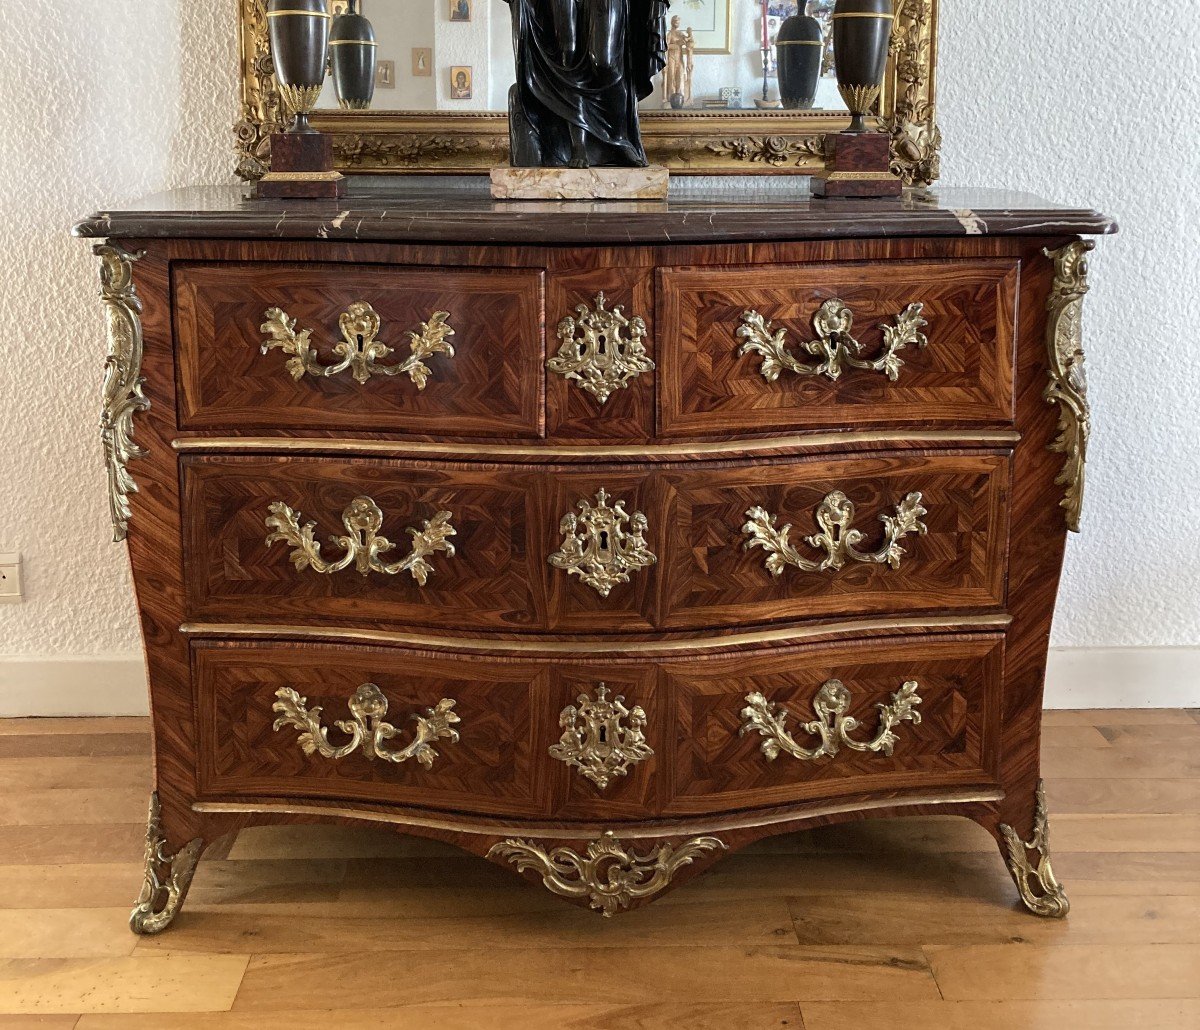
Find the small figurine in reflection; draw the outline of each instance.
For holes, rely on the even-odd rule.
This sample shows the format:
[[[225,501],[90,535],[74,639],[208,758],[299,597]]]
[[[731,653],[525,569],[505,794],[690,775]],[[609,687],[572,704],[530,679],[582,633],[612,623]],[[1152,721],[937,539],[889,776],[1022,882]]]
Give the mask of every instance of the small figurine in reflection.
[[[451,68],[451,100],[468,100],[472,98],[472,69],[467,66],[456,66]]]
[[[671,18],[669,31],[666,36],[666,62],[663,83],[664,105],[676,109],[692,104],[692,82],[694,63],[695,42],[692,28],[680,28],[680,16],[676,15]]]
[[[648,164],[640,135],[637,104],[653,91],[652,78],[664,68],[666,0],[506,0],[512,9],[516,80],[509,94],[511,164],[518,167],[573,167],[612,166],[643,167]]]

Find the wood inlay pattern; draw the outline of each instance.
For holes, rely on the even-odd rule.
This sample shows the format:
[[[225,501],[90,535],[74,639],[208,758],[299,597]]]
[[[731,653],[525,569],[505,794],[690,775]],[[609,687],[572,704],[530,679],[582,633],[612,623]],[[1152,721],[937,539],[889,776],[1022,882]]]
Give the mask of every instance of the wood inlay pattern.
[[[392,825],[509,866],[493,848],[509,838],[583,855],[608,832],[643,856],[712,836],[721,842],[675,872],[672,890],[764,835],[867,816],[945,811],[1037,843],[1040,711],[1047,645],[1064,544],[1053,408],[1044,404],[1046,311],[1054,270],[1043,254],[1110,223],[1089,215],[997,209],[981,237],[934,231],[944,211],[916,207],[854,217],[785,211],[770,231],[760,202],[747,239],[714,204],[711,227],[681,233],[682,207],[653,240],[643,211],[620,236],[612,209],[566,233],[559,206],[538,236],[536,213],[464,211],[464,228],[421,237],[380,211],[374,241],[348,239],[297,213],[314,238],[279,239],[249,212],[107,216],[84,227],[145,225],[149,239],[127,238],[143,312],[145,397],[128,539],[148,660],[164,854],[259,822],[371,822]],[[340,513],[362,495],[384,512],[382,532],[404,549],[403,528],[450,511],[456,552],[420,585],[407,576],[300,574],[282,546],[266,547],[268,505],[280,501],[302,513],[321,542],[345,532]],[[394,721],[453,698],[459,736],[430,766],[304,754],[290,725],[274,730],[276,691],[291,687],[333,727],[362,683],[378,684]],[[407,330],[447,310],[456,355],[434,355],[423,391],[405,377],[290,377],[278,352],[258,352],[265,309],[283,307],[328,363],[341,312],[361,300],[380,314],[381,338],[404,353]],[[881,325],[920,302],[928,346],[905,348],[899,374],[762,378],[757,355],[739,355],[738,321],[750,307],[783,328],[793,350],[812,338],[812,313],[835,296],[851,308],[864,355],[878,351]],[[844,749],[833,759],[767,762],[757,733],[739,734],[748,693],[782,706],[800,736],[822,683],[843,680],[863,740],[902,682],[919,682],[921,722],[907,721],[891,754]],[[803,554],[822,499],[839,489],[854,503],[862,553],[880,546],[883,516],[919,492],[926,533],[905,535],[903,561],[771,575],[742,533],[751,507],[770,511]],[[646,352],[655,364],[602,404],[545,367],[558,321],[599,294],[647,323]],[[601,490],[647,518],[646,543],[657,559],[604,596],[547,561],[562,546],[561,517]],[[648,755],[602,790],[548,751],[562,737],[561,712],[600,683],[644,711]]]

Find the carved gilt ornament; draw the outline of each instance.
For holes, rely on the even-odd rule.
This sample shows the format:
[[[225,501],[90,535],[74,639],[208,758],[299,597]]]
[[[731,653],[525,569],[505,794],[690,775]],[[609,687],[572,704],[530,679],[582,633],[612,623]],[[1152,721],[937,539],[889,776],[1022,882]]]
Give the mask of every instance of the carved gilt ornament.
[[[1065,510],[1068,529],[1079,533],[1084,495],[1087,448],[1090,435],[1090,406],[1088,400],[1082,332],[1083,301],[1089,289],[1087,256],[1096,246],[1093,241],[1076,241],[1058,250],[1044,252],[1054,262],[1055,276],[1047,305],[1049,313],[1046,342],[1049,365],[1049,382],[1043,394],[1047,403],[1058,405],[1058,436],[1049,448],[1066,456],[1063,467],[1055,482],[1065,488],[1065,495],[1060,504]]]
[[[625,510],[623,500],[610,507],[608,491],[601,489],[596,496],[594,505],[585,499],[576,502],[580,514],[568,513],[560,521],[559,531],[564,535],[560,550],[549,557],[549,564],[579,578],[603,597],[607,597],[615,585],[629,582],[631,573],[656,564],[657,558],[648,547],[645,537],[648,527],[645,515],[639,511],[629,515]]]
[[[262,355],[277,347],[289,356],[284,366],[295,381],[300,381],[306,374],[316,377],[334,377],[348,369],[356,383],[364,384],[374,375],[386,376],[407,375],[419,390],[423,390],[432,372],[424,360],[438,354],[454,357],[454,347],[446,340],[455,333],[448,324],[449,312],[435,311],[427,322],[419,323],[419,330],[407,332],[410,342],[410,355],[402,361],[389,365],[384,361],[394,350],[378,338],[381,325],[380,317],[368,302],[355,302],[338,318],[343,340],[333,347],[333,354],[341,360],[329,365],[323,365],[311,343],[312,329],[296,330],[296,321],[279,308],[267,309],[261,331],[266,336],[260,347]]]
[[[341,556],[330,562],[323,557],[320,544],[315,538],[315,522],[300,523],[300,514],[282,501],[270,503],[265,523],[270,532],[265,541],[268,547],[282,540],[292,548],[291,559],[298,572],[308,568],[320,574],[334,574],[352,565],[363,577],[374,571],[388,576],[407,572],[423,587],[434,567],[426,560],[436,552],[445,552],[449,558],[454,556],[455,548],[448,538],[457,534],[448,511],[439,511],[419,529],[408,527],[412,542],[409,554],[396,562],[387,562],[383,556],[398,546],[379,533],[383,518],[383,512],[370,497],[361,496],[354,498],[341,516],[347,535],[330,537],[330,543],[342,549]]]
[[[899,738],[894,731],[902,722],[921,723],[921,714],[915,707],[921,703],[918,681],[906,681],[887,704],[878,704],[879,724],[874,736],[866,741],[853,739],[850,735],[861,726],[859,721],[847,715],[851,699],[849,691],[840,680],[832,679],[823,684],[812,703],[817,719],[802,724],[803,732],[820,737],[816,747],[803,747],[786,727],[789,712],[781,705],[770,703],[762,693],[754,692],[746,696],[747,707],[741,711],[742,725],[738,735],[757,732],[764,738],[759,748],[768,761],[774,761],[783,751],[804,762],[836,756],[843,746],[855,751],[876,753],[890,757]]]
[[[646,743],[644,732],[647,720],[644,710],[639,706],[629,709],[620,694],[609,701],[606,684],[599,683],[594,701],[586,692],[578,696],[578,707],[569,704],[561,713],[559,723],[563,731],[560,741],[548,749],[550,755],[577,769],[603,792],[612,778],[625,776],[631,766],[653,756],[654,752]]]
[[[855,516],[855,506],[842,491],[834,491],[826,496],[817,508],[816,519],[821,532],[803,538],[808,545],[826,553],[822,559],[809,559],[800,554],[790,542],[791,523],[779,528],[775,525],[777,517],[758,505],[745,512],[748,520],[741,530],[748,536],[743,549],[762,548],[766,553],[765,565],[772,576],[779,577],[789,565],[810,572],[842,570],[848,562],[888,565],[892,569],[898,568],[905,552],[898,541],[910,534],[924,535],[928,529],[921,520],[928,512],[922,505],[922,493],[909,493],[896,507],[894,514],[880,514],[884,529],[884,537],[879,547],[872,551],[861,551],[858,546],[864,541],[864,533],[852,526]]]
[[[547,361],[547,368],[569,381],[573,381],[603,404],[614,391],[626,388],[632,379],[655,368],[654,362],[649,359],[643,342],[647,333],[645,322],[640,316],[626,317],[619,305],[607,310],[604,292],[596,294],[593,309],[582,303],[576,307],[577,317],[566,316],[558,325],[557,334],[561,344],[558,353]]]
[[[388,748],[385,743],[401,735],[402,729],[387,722],[388,701],[375,683],[366,683],[359,686],[348,702],[350,719],[334,721],[333,725],[350,739],[338,746],[329,741],[329,729],[321,724],[321,706],[307,707],[307,699],[291,688],[284,687],[277,690],[273,711],[279,714],[272,727],[276,732],[287,726],[300,730],[297,742],[306,755],[318,754],[329,759],[338,760],[360,750],[368,760],[378,759],[390,763],[399,764],[414,758],[425,768],[431,768],[438,752],[430,742],[441,739],[457,743],[460,734],[452,727],[462,721],[454,712],[455,700],[444,698],[422,715],[413,714],[410,718],[415,724],[413,739],[403,748]]]
[[[846,112],[765,110],[739,112],[685,111],[642,111],[640,117],[643,140],[651,163],[711,174],[741,174],[763,165],[804,174],[825,166],[824,135],[846,128]],[[481,173],[508,160],[508,119],[502,111],[363,111],[317,110],[310,115],[313,127],[332,134],[336,169],[356,173]],[[937,60],[937,0],[897,0],[889,58],[873,124],[891,135],[891,168],[908,186],[926,185],[937,178],[941,135],[935,119],[935,72]],[[293,116],[279,91],[269,50],[265,0],[238,0],[241,78],[240,117],[234,128],[238,176],[249,181],[261,178],[270,165],[270,134],[287,126]]]
[[[818,338],[800,345],[800,350],[821,359],[816,362],[807,362],[788,351],[786,344],[787,328],[777,329],[756,310],[745,311],[735,335],[744,341],[738,355],[757,354],[761,357],[760,372],[768,382],[776,382],[784,369],[801,376],[824,376],[836,382],[846,369],[859,369],[882,373],[895,382],[904,363],[898,353],[909,346],[926,347],[929,340],[920,330],[929,323],[922,317],[923,303],[913,303],[897,316],[894,325],[882,324],[883,348],[874,359],[862,358],[863,345],[852,335],[853,313],[841,299],[832,299],[823,303],[813,317],[813,326]]]
[[[133,263],[143,257],[142,253],[132,254],[113,244],[100,244],[92,248],[100,260],[101,299],[106,312],[108,349],[104,367],[101,412],[99,426],[107,473],[110,510],[115,543],[126,539],[131,513],[128,496],[139,489],[127,466],[130,460],[146,456],[146,451],[134,442],[134,414],[150,409],[150,402],[143,393],[144,378],[141,373],[144,346],[141,319],[142,304],[132,280]]]
[[[199,838],[193,839],[173,854],[169,853],[161,819],[161,806],[157,792],[153,792],[150,797],[144,853],[144,883],[130,918],[131,931],[141,935],[154,935],[168,928],[180,910],[184,902],[203,848],[203,841]]]
[[[1030,911],[1037,915],[1050,918],[1063,918],[1068,914],[1070,906],[1062,885],[1057,879],[1051,866],[1047,808],[1043,781],[1039,780],[1036,791],[1036,803],[1032,838],[1027,842],[1022,841],[1012,826],[1002,823],[999,828],[1007,849],[1007,863],[1023,902]],[[1030,863],[1029,852],[1037,853],[1036,864]]]
[[[610,830],[599,839],[588,844],[583,856],[568,847],[557,847],[548,851],[533,842],[521,839],[508,839],[494,845],[488,852],[488,858],[504,860],[515,866],[518,872],[533,871],[541,876],[544,886],[554,894],[569,898],[587,898],[591,908],[607,917],[627,908],[636,900],[653,896],[667,887],[678,870],[709,853],[727,848],[722,841],[712,836],[697,837],[678,845],[662,844],[641,855],[623,845]]]

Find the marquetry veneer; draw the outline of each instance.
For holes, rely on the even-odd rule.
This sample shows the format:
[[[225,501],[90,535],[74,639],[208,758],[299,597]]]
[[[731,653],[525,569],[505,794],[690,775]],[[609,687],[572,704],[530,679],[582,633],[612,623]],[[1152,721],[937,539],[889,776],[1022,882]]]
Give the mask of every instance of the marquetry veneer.
[[[146,646],[154,718],[156,781],[135,930],[156,933],[178,913],[204,842],[255,823],[363,820],[450,842],[526,875],[567,900],[610,914],[647,902],[756,838],[825,822],[921,812],[961,813],[997,836],[1025,904],[1041,915],[1065,915],[1067,900],[1049,865],[1037,736],[1047,645],[1066,532],[1078,524],[1088,426],[1079,329],[1088,248],[1077,235],[1113,228],[1097,215],[1012,206],[971,214],[930,205],[830,207],[824,220],[786,201],[771,232],[748,201],[746,229],[667,203],[568,217],[572,205],[477,207],[457,198],[456,236],[405,201],[364,200],[337,214],[245,202],[178,217],[162,212],[105,213],[78,228],[111,239],[99,248],[110,331],[103,425],[116,536],[128,539]]]

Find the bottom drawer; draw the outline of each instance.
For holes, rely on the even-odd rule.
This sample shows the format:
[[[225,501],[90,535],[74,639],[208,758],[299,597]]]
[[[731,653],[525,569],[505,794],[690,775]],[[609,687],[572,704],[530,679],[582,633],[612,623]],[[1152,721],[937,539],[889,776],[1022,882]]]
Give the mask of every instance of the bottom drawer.
[[[198,702],[200,791],[203,797],[276,797],[337,799],[529,818],[623,820],[702,814],[876,793],[993,786],[996,779],[1003,652],[1001,633],[890,637],[788,645],[676,658],[640,644],[642,655],[597,658],[440,655],[401,648],[335,644],[194,642],[193,673]]]

